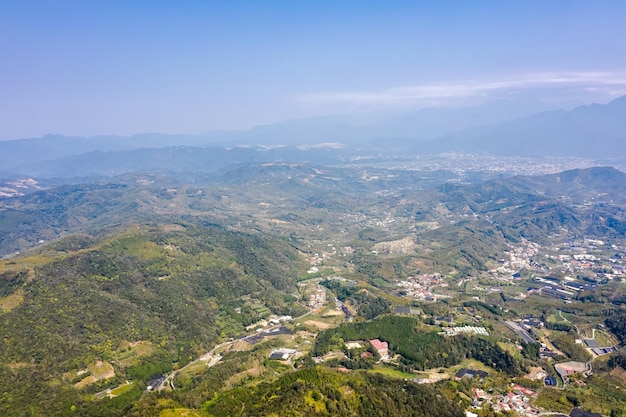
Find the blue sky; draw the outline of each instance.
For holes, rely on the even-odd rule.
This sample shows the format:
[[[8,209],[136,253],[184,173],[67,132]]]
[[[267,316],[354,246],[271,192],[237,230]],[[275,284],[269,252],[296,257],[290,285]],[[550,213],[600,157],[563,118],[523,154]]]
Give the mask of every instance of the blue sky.
[[[145,132],[198,133],[216,129],[243,129],[290,118],[349,112],[405,112],[429,106],[465,106],[493,99],[520,99],[537,101],[556,107],[593,102],[606,102],[626,92],[626,2],[622,1],[406,1],[109,1],[1,0],[0,9],[0,139],[36,137],[50,132],[71,135],[130,134]]]

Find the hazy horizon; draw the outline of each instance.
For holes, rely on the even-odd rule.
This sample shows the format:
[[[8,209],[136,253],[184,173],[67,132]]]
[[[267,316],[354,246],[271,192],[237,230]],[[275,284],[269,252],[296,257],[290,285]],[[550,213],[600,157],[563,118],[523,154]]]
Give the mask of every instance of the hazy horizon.
[[[154,2],[94,3],[66,1],[52,3],[8,1],[0,5],[0,52],[5,59],[0,71],[0,110],[3,117],[0,140],[59,134],[71,136],[130,135],[147,132],[195,134],[219,129],[239,130],[290,119],[337,114],[400,114],[431,107],[467,107],[495,100],[518,101],[541,110],[572,107],[593,102],[606,103],[626,93],[626,56],[622,25],[626,18],[626,3],[615,1],[596,4],[580,1],[501,3],[494,2],[418,4],[401,1],[382,4],[375,2],[318,2],[306,4],[276,1],[259,3]]]

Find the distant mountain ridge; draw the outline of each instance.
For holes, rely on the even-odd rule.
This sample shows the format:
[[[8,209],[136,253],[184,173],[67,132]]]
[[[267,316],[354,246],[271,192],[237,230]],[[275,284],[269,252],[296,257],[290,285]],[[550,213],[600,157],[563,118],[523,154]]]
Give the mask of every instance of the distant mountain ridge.
[[[449,210],[456,212],[478,213],[489,216],[492,224],[497,225],[510,239],[517,239],[511,233],[536,241],[541,241],[550,234],[558,234],[564,231],[581,235],[603,236],[607,237],[623,235],[626,231],[626,211],[623,206],[626,201],[626,174],[611,167],[597,167],[593,168],[569,170],[556,174],[540,176],[521,176],[466,186],[449,184],[439,187],[442,194],[441,199]]]
[[[300,149],[296,147],[279,147],[268,149],[257,147],[215,147],[170,146],[162,148],[146,148],[106,152],[98,151],[56,159],[36,162],[16,166],[14,170],[23,175],[48,178],[63,177],[111,177],[133,172],[186,173],[204,174],[216,172],[240,164],[252,164],[286,161],[322,163],[338,163],[339,150],[331,148]]]
[[[494,222],[529,238],[543,239],[548,230],[572,229],[573,233],[612,236],[626,232],[626,174],[611,167],[580,169],[542,176],[522,176],[463,184],[449,181],[457,178],[449,171],[430,172],[427,179],[411,171],[378,170],[370,173],[379,179],[369,181],[360,168],[335,167],[331,168],[307,164],[259,164],[241,166],[212,175],[174,178],[161,174],[128,174],[90,184],[66,185],[33,192],[27,195],[0,200],[0,256],[38,245],[39,240],[48,241],[66,233],[90,233],[136,222],[158,221],[168,215],[200,217],[210,223],[235,224],[248,215],[245,211],[233,211],[233,207],[266,207],[268,217],[289,222],[308,222],[307,218],[332,217],[353,212],[356,207],[365,210],[385,199],[400,212],[423,221],[438,221],[441,214],[440,202],[450,214],[472,216],[476,214],[488,216]],[[412,204],[399,206],[397,193]]]
[[[376,152],[380,155],[394,155],[434,154],[446,152],[487,153],[498,155],[529,156],[573,156],[591,158],[626,158],[626,95],[605,105],[595,104],[578,107],[570,111],[553,110],[507,121],[504,116],[515,112],[498,112],[491,106],[462,109],[426,109],[407,115],[369,123],[352,121],[348,117],[344,123],[341,116],[288,121],[254,128],[247,131],[219,131],[196,135],[139,134],[130,137],[102,136],[86,138],[49,135],[34,139],[0,141],[0,170],[5,177],[17,174],[45,177],[110,176],[139,171],[180,172],[183,167],[188,171],[207,172],[210,164],[221,167],[237,164],[281,161],[326,163],[330,161],[337,162],[340,155],[351,157],[365,151]],[[324,143],[342,144],[343,148],[317,147]]]
[[[616,99],[605,105],[594,104],[578,107],[570,111],[557,110],[545,112],[507,122],[483,131],[455,134],[431,143],[433,150],[451,150],[471,152],[487,152],[500,155],[547,156],[613,157],[622,158],[626,157],[626,96]]]

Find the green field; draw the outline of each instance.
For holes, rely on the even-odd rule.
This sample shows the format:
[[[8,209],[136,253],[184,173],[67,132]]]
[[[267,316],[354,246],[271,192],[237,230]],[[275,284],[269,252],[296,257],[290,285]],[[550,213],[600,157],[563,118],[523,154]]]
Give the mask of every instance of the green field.
[[[412,379],[418,376],[415,374],[403,372],[385,365],[377,365],[372,369],[367,372],[370,372],[380,374],[389,377],[393,378]]]

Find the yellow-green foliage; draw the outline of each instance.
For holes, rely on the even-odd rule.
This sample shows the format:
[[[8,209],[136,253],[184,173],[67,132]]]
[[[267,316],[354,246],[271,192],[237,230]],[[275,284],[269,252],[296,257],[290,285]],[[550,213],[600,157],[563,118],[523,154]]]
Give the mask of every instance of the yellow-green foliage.
[[[307,395],[306,395],[304,400],[306,405],[313,407],[316,413],[326,412],[326,406],[323,397],[319,392],[315,391],[308,391]]]
[[[205,403],[202,409],[212,416],[240,415],[244,403],[246,415],[283,415],[288,416],[341,415],[383,415],[424,417],[435,415],[439,416],[460,417],[464,414],[454,403],[430,387],[411,384],[379,375],[363,373],[350,373],[342,374],[318,368],[310,368],[285,374],[273,381],[257,384],[249,384],[221,394],[218,399]]]
[[[535,404],[548,410],[567,413],[575,406],[579,406],[586,410],[606,415],[610,414],[612,410],[619,410],[626,409],[626,392],[621,388],[604,376],[594,376],[583,380],[588,386],[581,388],[570,385],[564,390],[551,389],[551,388],[544,389],[540,392]]]
[[[132,389],[134,383],[133,382],[129,382],[129,383],[121,385],[114,389],[110,391],[110,396],[118,396],[123,394],[127,392]]]
[[[159,417],[200,417],[199,413],[193,410],[185,408],[175,408],[171,409],[165,409],[160,412]]]
[[[153,260],[163,257],[166,251],[163,247],[161,247],[154,243],[147,240],[140,234],[136,233],[113,241],[105,250],[105,252],[112,253],[119,253],[120,251],[130,256],[133,256],[143,260]]]
[[[295,278],[301,269],[297,252],[281,241],[192,224],[184,228],[167,230],[157,227],[143,226],[97,238],[86,238],[74,243],[52,243],[34,251],[26,257],[0,261],[0,273],[21,273],[16,279],[3,277],[0,293],[6,313],[0,312],[0,386],[6,387],[6,394],[0,408],[10,415],[27,408],[37,415],[63,415],[53,411],[74,404],[82,415],[116,415],[142,394],[142,388],[155,376],[169,373],[174,365],[180,367],[226,338],[242,335],[245,326],[259,319],[259,314],[246,305],[245,296],[258,300],[259,312],[299,316],[304,310],[290,295],[295,289]],[[99,402],[98,410],[84,411],[79,400],[89,401],[87,395],[117,386],[126,379],[135,383],[130,386],[121,385],[113,400]],[[15,370],[4,367],[2,363],[30,363],[32,367]],[[45,406],[40,403],[33,406],[33,397],[45,391]],[[79,374],[75,372],[98,359],[109,362],[89,366],[89,371]],[[144,341],[128,349],[128,341]],[[237,373],[247,370],[237,368]]]
[[[9,312],[20,305],[24,300],[23,294],[23,290],[20,288],[13,293],[5,297],[0,297],[0,311],[5,312]]]
[[[180,373],[180,378],[189,378],[203,374],[207,369],[207,363],[203,361],[198,361],[189,365],[183,369]]]
[[[411,379],[416,377],[418,375],[400,371],[396,369],[386,366],[376,366],[371,370],[367,372],[370,372],[380,374],[392,378],[407,379]]]
[[[124,368],[132,365],[138,361],[141,357],[150,355],[154,352],[154,347],[152,343],[147,341],[143,341],[132,346],[129,346],[128,349],[121,352],[116,355],[114,359],[119,365]]]

